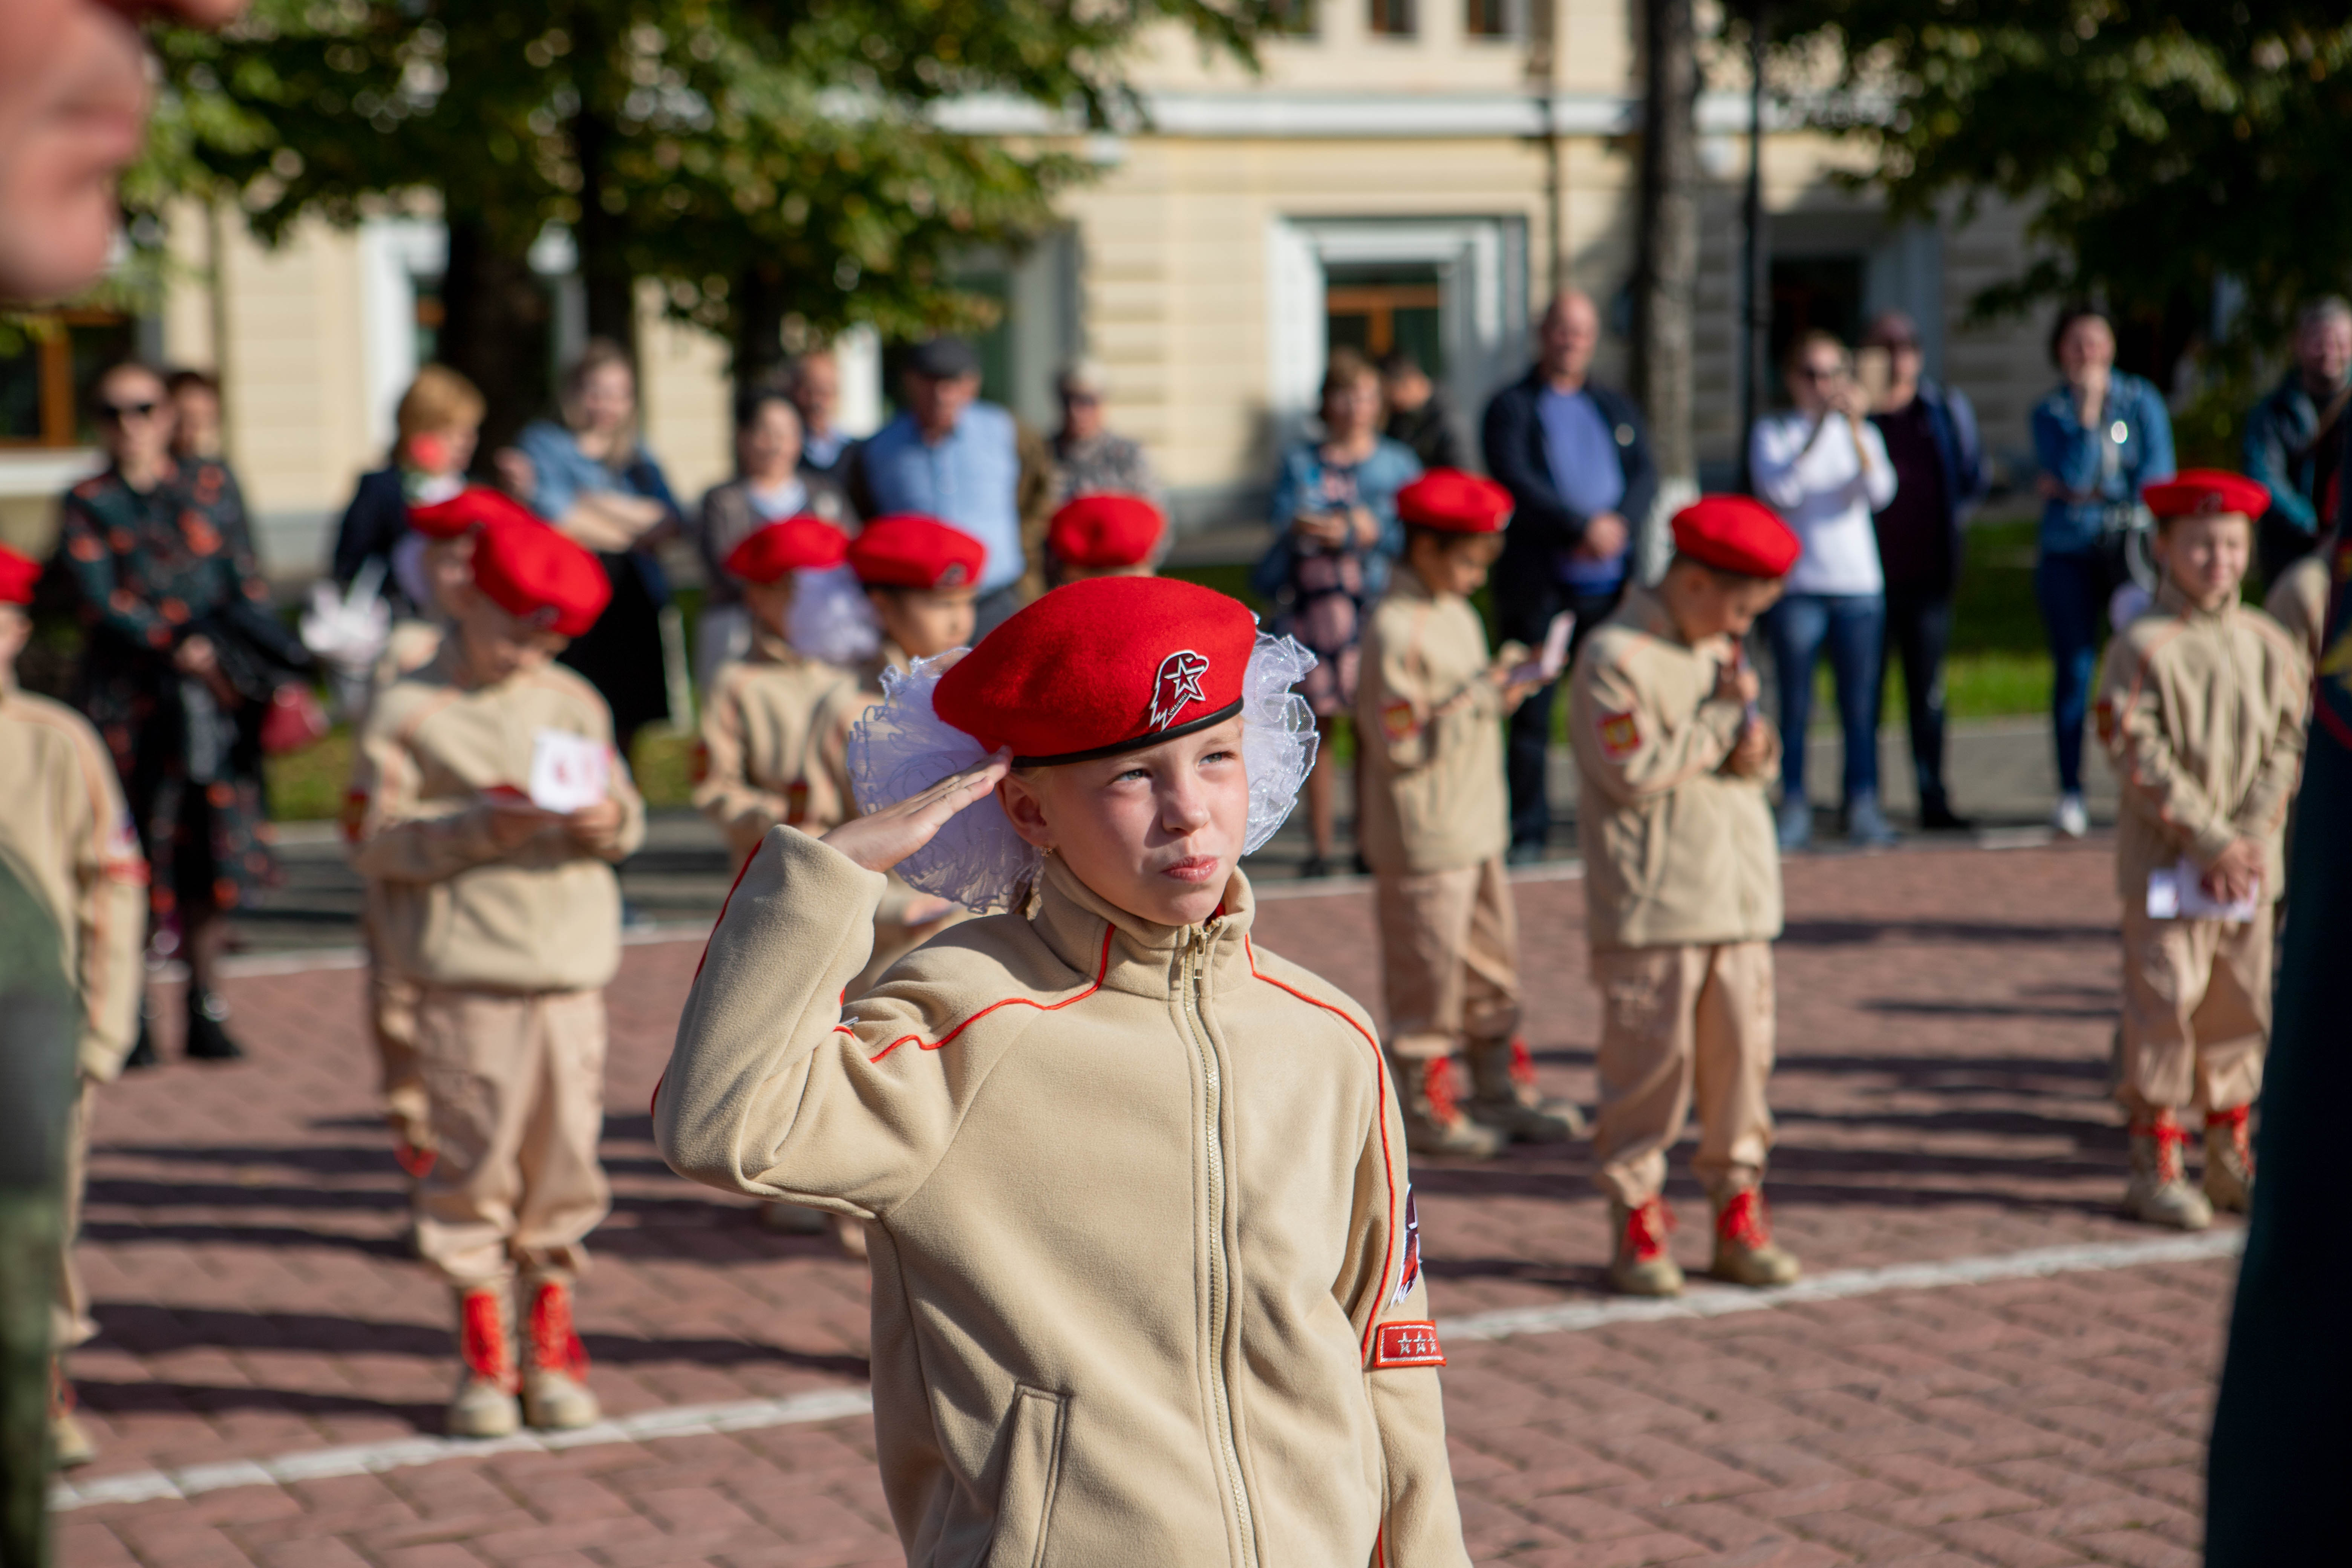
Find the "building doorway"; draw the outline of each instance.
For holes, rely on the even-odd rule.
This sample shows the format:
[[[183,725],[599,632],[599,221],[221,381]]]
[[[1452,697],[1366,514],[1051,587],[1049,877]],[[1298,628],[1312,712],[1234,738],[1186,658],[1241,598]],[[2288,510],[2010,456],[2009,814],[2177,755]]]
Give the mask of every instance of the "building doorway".
[[[1376,362],[1394,352],[1407,353],[1434,380],[1442,382],[1445,370],[1441,278],[1435,266],[1411,267],[1334,267],[1328,271],[1325,294],[1326,349],[1352,348]]]

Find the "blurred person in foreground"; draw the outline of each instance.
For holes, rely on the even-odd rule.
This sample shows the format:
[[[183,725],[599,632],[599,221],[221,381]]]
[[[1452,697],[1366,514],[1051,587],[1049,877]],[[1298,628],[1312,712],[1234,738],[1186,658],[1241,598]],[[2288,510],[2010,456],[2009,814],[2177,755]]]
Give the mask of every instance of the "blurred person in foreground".
[[[15,660],[30,635],[29,604],[39,569],[33,561],[0,547],[0,863],[25,879],[64,942],[56,957],[75,997],[74,1092],[65,1136],[65,1204],[51,1329],[57,1361],[50,1420],[56,1463],[64,1468],[93,1459],[96,1447],[75,1417],[63,1357],[98,1332],[71,1251],[79,1219],[94,1089],[118,1076],[135,1039],[144,984],[145,865],[106,749],[86,720],[64,705],[20,690],[14,681]]]
[[[2270,504],[2257,526],[2256,551],[2262,582],[2274,586],[2293,564],[2318,551],[2325,531],[2322,519],[2333,516],[2326,501],[2339,479],[2347,407],[2352,405],[2352,302],[2330,295],[2305,304],[2298,313],[2294,340],[2294,366],[2249,414],[2243,435],[2245,472],[2270,490]]]
[[[117,175],[142,152],[151,93],[148,60],[136,24],[147,15],[217,26],[244,10],[244,0],[12,0],[0,7],[0,306],[31,303],[73,294],[97,280],[120,227]],[[14,1567],[47,1563],[51,1304],[62,1216],[64,1129],[72,1090],[77,1026],[64,973],[70,938],[16,869],[0,864],[0,1559]]]
[[[1983,455],[1975,414],[1966,395],[1924,375],[1925,361],[1916,324],[1905,313],[1890,310],[1875,318],[1864,334],[1864,348],[1886,353],[1890,378],[1870,418],[1879,431],[1895,478],[1895,495],[1873,517],[1885,584],[1885,626],[1881,664],[1899,655],[1903,668],[1906,714],[1923,830],[1958,830],[1971,826],[1951,808],[1944,774],[1946,724],[1944,667],[1953,626],[1953,603],[1963,556],[1962,521],[1985,488]]]
[[[727,565],[737,547],[753,533],[789,518],[811,517],[837,530],[845,541],[856,523],[845,495],[830,475],[803,465],[803,420],[785,386],[768,382],[739,393],[734,407],[735,475],[707,492],[686,529],[704,567],[705,595],[695,635],[696,684],[707,692],[721,666],[747,657],[757,636],[753,614],[746,607],[743,580]]]
[[[640,444],[636,371],[626,350],[609,340],[591,340],[562,379],[561,422],[536,420],[520,434],[515,449],[524,462],[502,462],[508,479],[539,515],[597,555],[613,587],[608,603],[593,626],[570,640],[559,658],[593,685],[610,710],[616,749],[627,758],[643,726],[670,717],[670,684],[661,623],[670,600],[667,581],[652,551],[654,541],[681,517],[659,462]]]
[[[2267,615],[2240,603],[2239,590],[2251,559],[2253,522],[2271,500],[2263,486],[2234,474],[2197,468],[2143,492],[2158,521],[2153,547],[2164,574],[2153,606],[2119,631],[2108,647],[2096,710],[2097,730],[2122,786],[2115,859],[2122,909],[2123,993],[2118,1098],[2129,1118],[2131,1172],[2123,1206],[2138,1222],[2189,1231],[2210,1226],[2215,1208],[2244,1212],[2254,1183],[2248,1116],[2260,1091],[2271,1016],[2273,913],[2284,869],[2283,830],[2300,773],[2310,671],[2298,643]],[[2191,1108],[2203,1109],[2201,1191],[2189,1184],[2184,1152]]]
[[[1413,354],[1400,348],[1386,354],[1379,361],[1383,403],[1387,411],[1382,433],[1412,448],[1425,469],[1465,468],[1466,458],[1448,400]]]
[[[2049,343],[2063,383],[2032,409],[2030,424],[2041,473],[2036,488],[2043,500],[2034,584],[2053,662],[2053,730],[2060,791],[2052,823],[2063,837],[2079,837],[2089,828],[2081,771],[2083,740],[2101,627],[2113,591],[2125,581],[2124,551],[2137,524],[2139,497],[2146,485],[2172,477],[2175,467],[2171,428],[2162,395],[2149,381],[2114,369],[2116,344],[2111,324],[2096,310],[2080,308],[2060,313]]]
[[[1488,473],[1512,493],[1515,510],[1491,582],[1500,634],[1532,647],[1542,647],[1553,616],[1564,612],[1576,616],[1571,651],[1612,612],[1625,588],[1634,530],[1646,519],[1656,497],[1657,480],[1642,416],[1630,399],[1591,379],[1589,369],[1601,335],[1599,315],[1588,295],[1570,289],[1555,296],[1537,326],[1538,361],[1522,379],[1496,393],[1485,412],[1481,442]],[[1559,682],[1523,701],[1509,718],[1508,771],[1513,862],[1541,859],[1549,835],[1549,763]]]
[[[1055,494],[1057,504],[1094,493],[1139,497],[1157,506],[1162,501],[1162,490],[1141,443],[1109,429],[1104,409],[1108,378],[1103,367],[1091,361],[1077,361],[1062,369],[1055,385],[1063,420],[1049,444],[1055,465]]]
[[[1018,423],[1008,409],[979,398],[982,379],[978,357],[968,342],[950,335],[919,344],[908,357],[902,379],[904,411],[857,447],[847,489],[862,516],[911,515],[933,518],[982,542],[988,554],[977,584],[974,637],[986,634],[1044,589],[1042,542],[1054,500],[1053,461],[1045,441]]]
[[[1886,600],[1873,515],[1898,496],[1897,478],[1843,343],[1828,332],[1801,334],[1788,353],[1783,373],[1794,408],[1759,418],[1750,437],[1749,470],[1757,494],[1782,516],[1801,543],[1802,552],[1784,578],[1784,594],[1760,619],[1772,650],[1784,750],[1777,832],[1782,851],[1801,849],[1811,841],[1812,817],[1806,780],[1806,743],[1816,667],[1825,650],[1832,670],[1842,731],[1843,819],[1846,835],[1856,846],[1885,846],[1896,838],[1881,808],[1875,723],[1881,700]]]
[[[2204,1561],[2210,1568],[2254,1568],[2335,1560],[2352,1529],[2352,1511],[2335,1436],[2352,1395],[2352,1357],[2346,1354],[2342,1303],[2352,1295],[2352,1250],[2344,1247],[2343,1106],[2352,1102],[2352,1054],[2344,1049],[2343,954],[2352,950],[2352,595],[2336,594],[2327,607],[2286,877],[2284,932],[2263,1086],[2263,1122],[2255,1147],[2261,1175],[2252,1196],[2208,1458]],[[2327,559],[2336,583],[2352,578],[2352,540],[2340,495]]]
[[[1404,542],[1395,497],[1422,469],[1409,448],[1380,434],[1381,401],[1378,375],[1371,363],[1351,350],[1341,347],[1329,355],[1319,399],[1321,435],[1297,442],[1283,456],[1268,507],[1276,540],[1252,573],[1252,588],[1274,605],[1276,635],[1293,636],[1317,658],[1301,688],[1328,745],[1334,722],[1356,704],[1362,619],[1385,589]],[[1317,878],[1331,871],[1337,828],[1332,769],[1310,773],[1306,788],[1311,849],[1301,875]],[[1354,774],[1360,804],[1365,775],[1359,768]]]

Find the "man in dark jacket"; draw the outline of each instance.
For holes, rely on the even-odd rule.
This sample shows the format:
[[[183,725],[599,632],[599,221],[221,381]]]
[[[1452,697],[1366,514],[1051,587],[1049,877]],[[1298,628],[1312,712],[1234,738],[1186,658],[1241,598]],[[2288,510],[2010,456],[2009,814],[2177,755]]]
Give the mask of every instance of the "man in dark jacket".
[[[2244,431],[2244,473],[2269,487],[2273,504],[2258,523],[2257,552],[2265,584],[2273,584],[2290,565],[2315,548],[2321,530],[2318,519],[2328,508],[2331,485],[2338,481],[2347,405],[2352,405],[2352,303],[2333,295],[2309,303],[2298,314],[2294,345],[2296,365],[2250,413]]]
[[[1387,410],[1382,434],[1412,448],[1424,468],[1465,468],[1463,444],[1456,432],[1449,402],[1412,353],[1399,349],[1383,355],[1379,364],[1382,397]]]
[[[1512,493],[1516,508],[1491,580],[1502,636],[1539,647],[1552,618],[1562,610],[1575,614],[1578,642],[1612,611],[1625,585],[1633,536],[1651,509],[1658,483],[1641,414],[1627,397],[1589,381],[1588,371],[1599,336],[1598,312],[1589,297],[1573,289],[1556,295],[1538,325],[1538,361],[1525,377],[1496,393],[1485,413],[1481,442],[1488,472]],[[1540,858],[1550,826],[1546,777],[1555,686],[1539,689],[1510,718],[1508,765],[1513,862]]]
[[[1945,720],[1943,668],[1953,624],[1953,603],[1961,556],[1961,521],[1985,487],[1981,443],[1973,409],[1964,394],[1924,375],[1924,356],[1916,324],[1902,311],[1889,310],[1874,319],[1864,334],[1862,346],[1887,353],[1890,372],[1886,390],[1871,416],[1882,435],[1897,482],[1895,497],[1873,518],[1885,579],[1886,657],[1901,656],[1909,732],[1923,829],[1964,829],[1970,825],[1952,810],[1944,784]]]

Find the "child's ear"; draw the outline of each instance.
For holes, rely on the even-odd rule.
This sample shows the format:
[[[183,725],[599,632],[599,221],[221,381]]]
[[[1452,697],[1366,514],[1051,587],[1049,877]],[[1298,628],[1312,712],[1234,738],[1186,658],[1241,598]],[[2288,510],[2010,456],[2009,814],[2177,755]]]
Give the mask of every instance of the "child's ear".
[[[996,786],[1001,805],[1008,819],[1024,840],[1041,850],[1051,851],[1055,847],[1053,835],[1040,798],[1033,784],[1015,773],[1008,773]]]

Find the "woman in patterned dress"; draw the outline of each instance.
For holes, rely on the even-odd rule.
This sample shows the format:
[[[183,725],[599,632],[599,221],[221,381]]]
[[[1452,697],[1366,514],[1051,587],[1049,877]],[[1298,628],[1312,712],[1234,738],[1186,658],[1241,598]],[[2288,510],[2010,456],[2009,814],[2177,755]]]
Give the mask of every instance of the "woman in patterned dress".
[[[144,365],[122,363],[96,384],[94,410],[111,464],[71,489],[61,502],[60,561],[87,632],[79,704],[110,749],[151,871],[151,912],[158,931],[173,932],[189,968],[187,1056],[224,1060],[242,1054],[226,1031],[217,973],[227,933],[226,916],[278,878],[263,789],[259,732],[270,689],[303,660],[299,647],[269,616],[268,590],[255,564],[240,494],[226,469],[215,460],[170,456],[173,416],[161,376]]]

